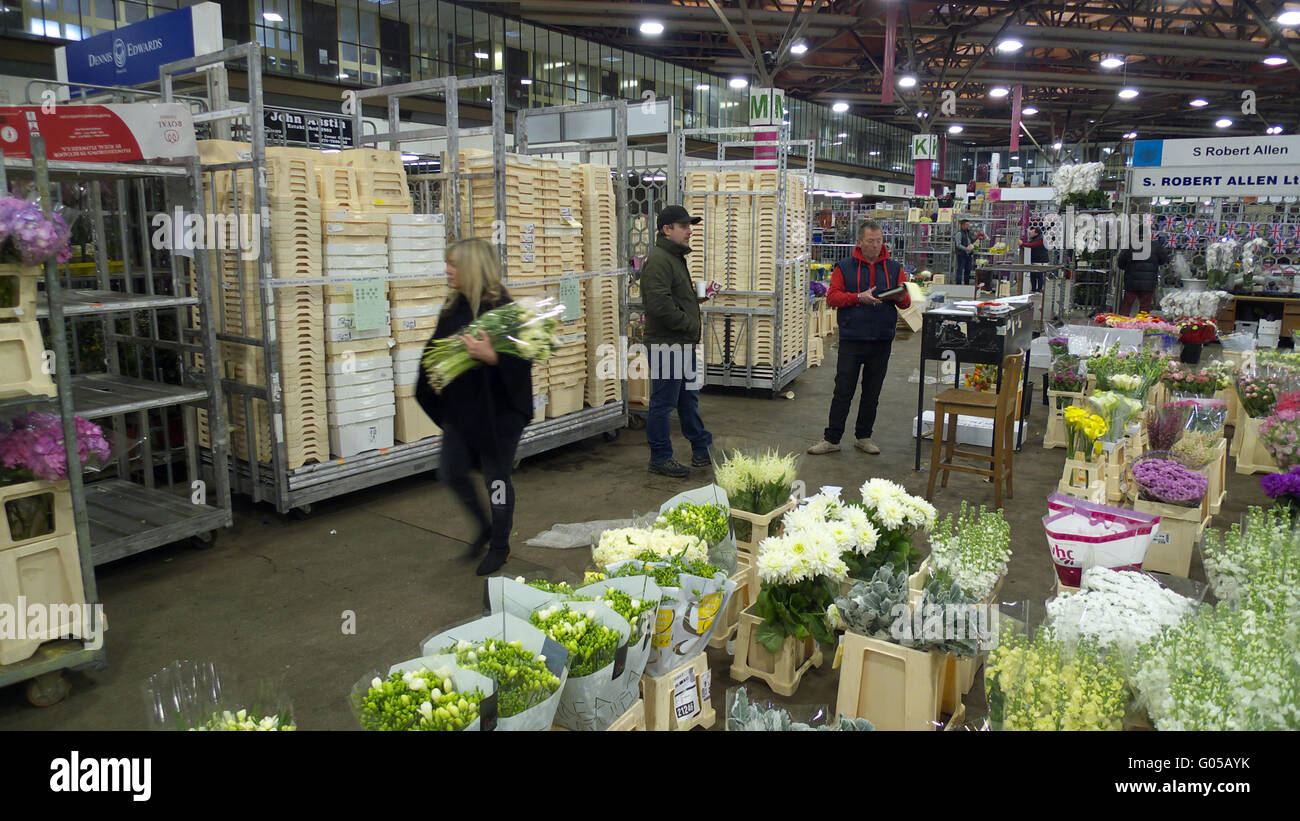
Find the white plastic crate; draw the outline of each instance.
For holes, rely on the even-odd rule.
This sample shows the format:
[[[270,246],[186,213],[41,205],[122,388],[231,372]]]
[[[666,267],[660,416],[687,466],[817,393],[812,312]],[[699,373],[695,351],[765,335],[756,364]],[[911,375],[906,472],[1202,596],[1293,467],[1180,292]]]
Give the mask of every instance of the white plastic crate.
[[[381,396],[392,393],[394,383],[391,371],[377,370],[368,373],[373,374],[388,374],[387,378],[377,378],[364,382],[352,382],[341,384],[335,380],[331,380],[327,390],[327,397],[330,402],[340,401],[376,396]]]
[[[390,226],[445,226],[445,215],[439,214],[391,214],[388,219]]]
[[[387,389],[381,392],[357,396],[344,395],[337,399],[331,397],[327,402],[328,411],[331,418],[345,418],[354,413],[387,408],[393,408],[395,403],[394,386],[392,382],[375,384],[386,385]]]
[[[375,422],[385,417],[394,415],[395,411],[395,399],[388,405],[375,408],[348,412],[331,415],[330,422],[330,427],[340,427],[368,422]]]
[[[967,416],[958,416],[957,443],[984,447],[992,447],[994,420]],[[922,415],[922,435],[928,439],[933,435],[934,423],[934,411],[925,411]],[[913,425],[913,436],[917,436],[917,424],[914,416]],[[1018,435],[1021,424],[1018,420],[1013,436]]]
[[[388,245],[384,243],[336,243],[324,247],[324,256],[328,261],[336,257],[357,256],[373,256],[387,253]]]
[[[368,451],[383,448],[391,448],[394,444],[394,411],[386,416],[372,420],[340,425],[331,425],[329,429],[330,446],[332,455],[339,458],[344,458]]]
[[[393,366],[393,357],[385,352],[384,354],[359,357],[349,362],[341,359],[327,362],[326,367],[326,373],[331,377],[338,375],[358,374],[363,372],[386,368],[391,370]]]

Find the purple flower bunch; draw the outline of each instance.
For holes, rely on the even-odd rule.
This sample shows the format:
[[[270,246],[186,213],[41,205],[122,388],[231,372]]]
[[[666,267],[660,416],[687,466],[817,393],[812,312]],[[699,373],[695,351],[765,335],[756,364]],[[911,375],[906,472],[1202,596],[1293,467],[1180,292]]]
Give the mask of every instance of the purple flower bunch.
[[[15,419],[9,427],[0,427],[0,466],[9,484],[36,479],[54,481],[65,479],[68,475],[61,417],[51,413],[33,412]],[[80,463],[84,466],[91,457],[101,461],[109,458],[111,449],[101,427],[78,416],[75,420],[78,450]]]
[[[70,230],[62,216],[54,211],[47,220],[36,202],[10,197],[0,197],[0,253],[9,261],[19,260],[24,266],[37,266],[52,258],[61,264],[71,259]]]
[[[828,289],[825,283],[817,280],[810,280],[809,285],[810,293],[814,298],[818,298],[826,296]]]
[[[1189,507],[1199,503],[1207,491],[1208,481],[1204,475],[1187,469],[1172,459],[1162,458],[1145,458],[1134,464],[1132,471],[1135,480],[1144,496],[1153,501]]]
[[[1064,337],[1056,337],[1049,340],[1049,350],[1052,357],[1062,356],[1068,354],[1068,338]]]
[[[1300,501],[1300,466],[1291,468],[1288,472],[1266,475],[1261,478],[1261,487],[1264,493],[1275,500]]]

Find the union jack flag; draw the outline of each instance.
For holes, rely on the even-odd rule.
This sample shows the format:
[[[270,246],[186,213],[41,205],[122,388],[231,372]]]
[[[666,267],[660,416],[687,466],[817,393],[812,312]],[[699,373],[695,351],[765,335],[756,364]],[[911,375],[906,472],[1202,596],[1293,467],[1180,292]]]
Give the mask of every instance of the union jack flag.
[[[1273,253],[1279,254],[1284,252],[1284,241],[1279,237],[1275,238],[1273,243],[1272,248]]]
[[[1253,239],[1258,238],[1259,232],[1259,223],[1248,223],[1246,231],[1246,239]]]
[[[1282,225],[1274,224],[1269,230],[1270,235],[1276,245],[1281,242],[1284,229]]]

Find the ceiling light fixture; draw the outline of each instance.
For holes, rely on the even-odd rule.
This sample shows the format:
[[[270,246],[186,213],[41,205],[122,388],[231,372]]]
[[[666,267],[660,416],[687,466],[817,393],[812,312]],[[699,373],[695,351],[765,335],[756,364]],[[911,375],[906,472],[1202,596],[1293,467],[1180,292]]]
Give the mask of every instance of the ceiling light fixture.
[[[1264,58],[1263,63],[1270,66],[1277,66],[1284,65],[1289,61],[1284,57],[1275,55]]]
[[[523,85],[530,85],[534,82],[529,78],[521,78],[520,83]]]
[[[488,59],[490,55],[486,52],[482,51],[476,51],[473,56],[477,59],[481,60]]]
[[[277,12],[263,12],[264,19],[270,22],[283,22],[284,18]]]
[[[910,74],[907,74],[900,76],[897,82],[898,86],[902,88],[911,88],[916,86],[918,81],[914,75]]]
[[[655,20],[645,20],[640,23],[639,29],[642,34],[653,36],[661,34],[664,30],[664,24]]]
[[[1269,127],[1266,131],[1266,133],[1271,134],[1281,134],[1283,130],[1282,126],[1278,125],[1274,125]]]
[[[920,119],[928,118],[928,112],[922,110],[916,113],[917,118],[922,118]]]
[[[338,75],[338,79],[349,79],[349,74],[345,72],[340,72]]]
[[[790,47],[790,53],[797,55],[803,55],[808,51],[809,47],[805,42],[801,41],[794,44]]]
[[[880,152],[876,150],[871,150],[873,151],[869,151],[869,156],[879,156]]]
[[[1124,134],[1122,138],[1132,140],[1137,138],[1137,132],[1131,131]]]
[[[701,83],[696,86],[696,91],[706,91],[710,89],[710,85],[707,83]]]
[[[1189,104],[1193,107],[1204,107],[1209,105],[1208,101],[1202,98],[1196,98],[1191,100]]]
[[[1288,10],[1279,15],[1276,19],[1276,22],[1284,26],[1293,26],[1300,25],[1300,10]]]
[[[1233,121],[1230,118],[1224,117],[1219,119],[1215,121],[1215,126],[1219,128],[1228,128],[1233,125]]]
[[[1005,53],[1014,53],[1020,51],[1024,44],[1019,40],[1012,38],[1006,38],[999,42],[996,47],[998,52]]]
[[[1135,98],[1139,95],[1139,91],[1135,88],[1130,87],[1122,89],[1117,93],[1119,97],[1126,100]]]
[[[1125,62],[1123,58],[1112,55],[1101,59],[1100,66],[1105,69],[1114,69],[1123,66]]]
[[[1021,112],[1022,116],[1032,116],[1038,113],[1038,109],[1034,107],[1030,106],[1025,108]]]
[[[1060,141],[1052,143],[1053,150],[1059,151],[1063,149],[1063,145]]]
[[[998,86],[990,89],[989,94],[991,97],[999,99],[1004,98],[1010,93],[1009,88]]]
[[[962,133],[963,129],[961,125],[957,124],[949,125],[948,132],[951,134],[957,134]]]
[[[742,77],[732,77],[729,82],[730,87],[734,89],[739,89],[746,88],[749,84],[748,80]]]
[[[838,134],[838,138],[842,139],[847,137],[849,133],[845,132],[841,132]]]
[[[405,162],[412,162],[418,160],[419,156],[415,154],[409,153],[403,153],[400,158]]]
[[[832,110],[837,113],[844,113],[848,111],[850,107],[848,103],[843,101],[840,101],[833,104]]]

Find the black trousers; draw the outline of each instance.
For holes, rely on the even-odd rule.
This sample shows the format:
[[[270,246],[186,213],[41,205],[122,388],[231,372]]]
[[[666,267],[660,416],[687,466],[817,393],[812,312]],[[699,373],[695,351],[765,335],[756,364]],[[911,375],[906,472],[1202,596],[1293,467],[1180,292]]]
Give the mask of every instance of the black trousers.
[[[860,373],[862,389],[855,430],[855,439],[870,438],[873,432],[879,397],[886,374],[893,340],[875,341],[840,340],[834,390],[828,425],[824,435],[826,441],[838,444],[842,438]]]
[[[496,436],[470,436],[452,426],[443,430],[439,469],[439,476],[453,491],[483,532],[490,529],[492,549],[508,549],[513,522],[515,495],[511,477],[515,456],[524,425],[506,422]],[[476,491],[469,478],[470,467],[480,467],[489,498],[490,519],[483,509]]]
[[[1040,271],[1030,273],[1031,285],[1032,292],[1040,292],[1044,290],[1045,273]]]

